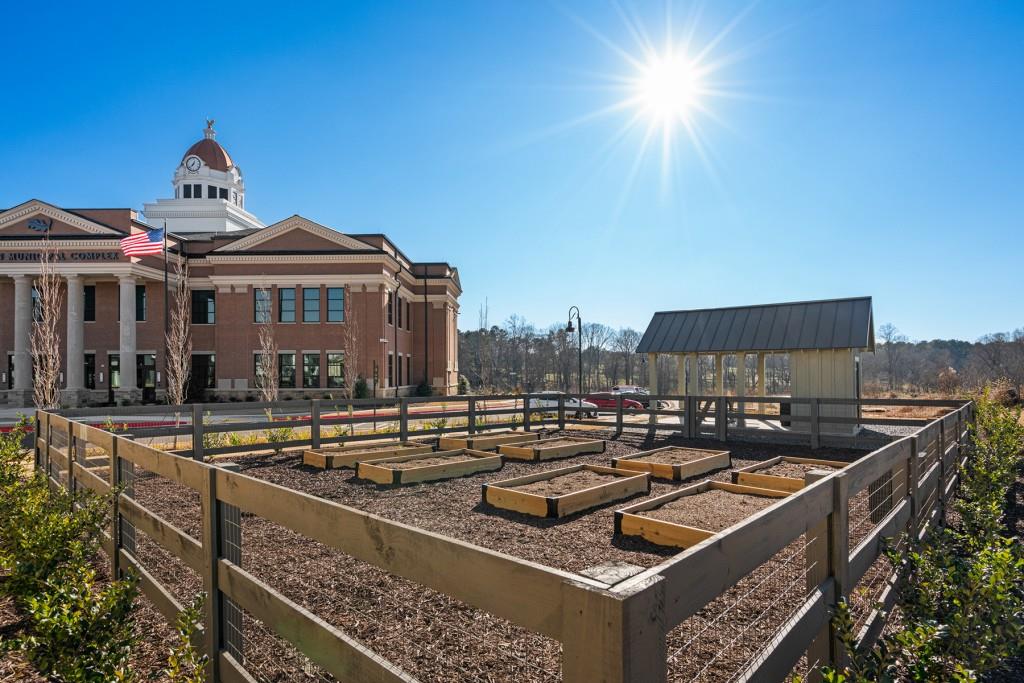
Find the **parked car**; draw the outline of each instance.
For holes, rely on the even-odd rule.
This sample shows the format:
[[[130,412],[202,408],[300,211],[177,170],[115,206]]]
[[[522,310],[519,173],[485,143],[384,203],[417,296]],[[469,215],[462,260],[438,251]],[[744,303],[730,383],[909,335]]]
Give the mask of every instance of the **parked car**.
[[[597,405],[591,402],[585,400],[581,402],[579,399],[565,395],[564,392],[556,391],[542,391],[540,397],[529,398],[529,406],[531,410],[535,409],[540,410],[557,410],[559,402],[559,396],[563,396],[564,405],[567,412],[571,411],[592,418],[597,416]]]
[[[601,392],[587,395],[584,400],[594,404],[601,409],[607,409],[616,410],[618,399],[619,394],[608,392]],[[638,410],[644,407],[640,402],[622,395],[622,405],[624,410]]]
[[[610,393],[615,394],[622,395],[624,399],[629,399],[638,402],[645,408],[650,408],[650,395],[648,390],[643,387],[632,385],[618,385],[612,387]],[[656,408],[664,408],[669,405],[664,401],[658,401]]]

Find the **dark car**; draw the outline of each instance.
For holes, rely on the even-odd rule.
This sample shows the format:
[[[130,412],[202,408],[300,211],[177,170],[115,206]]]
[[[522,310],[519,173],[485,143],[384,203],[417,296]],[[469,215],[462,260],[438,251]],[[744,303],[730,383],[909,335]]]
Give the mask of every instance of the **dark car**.
[[[600,392],[586,396],[585,401],[595,404],[598,408],[606,410],[613,410],[617,409],[617,399],[618,395],[610,392]],[[644,408],[640,402],[627,397],[623,394],[622,401],[623,410],[638,410]]]

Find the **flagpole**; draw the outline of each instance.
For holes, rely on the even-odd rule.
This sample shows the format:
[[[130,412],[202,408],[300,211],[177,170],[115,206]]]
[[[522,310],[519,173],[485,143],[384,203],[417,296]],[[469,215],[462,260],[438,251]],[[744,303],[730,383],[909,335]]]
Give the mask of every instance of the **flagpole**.
[[[169,332],[169,307],[168,292],[167,231],[166,220],[165,218],[163,229],[163,249],[164,271],[164,326],[165,330],[164,347],[164,376],[165,394],[167,385],[168,353],[168,344],[167,340]]]

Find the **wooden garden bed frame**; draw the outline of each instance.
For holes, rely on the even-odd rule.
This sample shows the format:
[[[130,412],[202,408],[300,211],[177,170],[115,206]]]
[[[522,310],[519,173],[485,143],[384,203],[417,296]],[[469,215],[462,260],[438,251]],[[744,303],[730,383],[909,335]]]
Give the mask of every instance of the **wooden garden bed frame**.
[[[641,472],[649,472],[653,477],[678,481],[696,476],[719,469],[731,467],[731,457],[729,451],[721,451],[689,448],[685,450],[700,451],[707,453],[705,457],[683,463],[648,461],[638,461],[637,458],[648,457],[659,453],[684,448],[676,446],[669,446],[626,456],[617,457],[612,459],[612,466],[619,469]]]
[[[434,452],[433,445],[410,441],[402,442],[396,441],[377,444],[351,444],[342,446],[305,450],[303,454],[303,463],[310,466],[327,469],[338,468],[354,468],[357,461],[400,455],[415,455]],[[391,446],[392,448],[385,450],[381,446]]]
[[[841,470],[851,463],[846,462],[804,458],[792,456],[780,456],[735,470],[731,474],[732,483],[742,485],[791,492],[797,491],[822,477],[818,476],[801,479],[761,473],[760,470],[768,469],[783,462],[812,465]],[[824,474],[832,474],[831,471]]]
[[[561,517],[640,493],[650,493],[650,477],[645,473],[630,473],[604,466],[581,464],[482,485],[482,498],[485,503],[500,508],[540,517]],[[517,490],[515,487],[546,480],[584,470],[605,475],[613,475],[615,480],[557,496],[545,496]]]
[[[640,537],[652,543],[686,549],[717,535],[726,533],[739,522],[722,531],[712,531],[645,516],[637,513],[656,509],[683,497],[698,495],[715,489],[732,493],[781,499],[787,497],[789,493],[776,490],[744,486],[725,482],[705,480],[701,482],[615,511],[614,527],[616,535]]]
[[[382,485],[400,485],[449,479],[482,472],[498,470],[502,467],[504,462],[502,456],[486,452],[468,449],[460,449],[419,454],[391,456],[372,460],[361,460],[356,463],[356,478],[369,480]],[[470,456],[470,459],[451,462],[427,465],[403,469],[388,467],[392,463],[407,463],[422,459],[461,455]]]
[[[606,446],[606,441],[602,439],[589,439],[582,437],[566,437],[562,436],[530,442],[498,445],[497,453],[511,459],[530,461],[541,461],[575,456],[585,454],[604,453]],[[557,441],[572,441],[574,444],[559,446],[545,445]]]
[[[522,443],[539,440],[540,434],[536,432],[506,432],[508,433],[487,434],[479,436],[449,437],[440,437],[438,445],[439,450],[468,449],[488,451],[497,449],[500,445]]]
[[[142,592],[172,625],[183,607],[135,555],[135,535],[143,533],[202,577],[205,600],[201,652],[209,655],[208,678],[212,683],[252,681],[242,654],[245,634],[241,608],[336,678],[352,682],[413,681],[407,673],[241,567],[241,512],[255,515],[362,561],[561,644],[561,679],[566,683],[663,683],[667,677],[666,633],[703,609],[805,533],[815,556],[808,557],[807,598],[770,637],[738,679],[782,681],[802,659],[837,665],[842,647],[828,620],[838,597],[850,595],[887,546],[885,541],[907,531],[921,538],[940,523],[970,455],[969,429],[976,415],[973,402],[865,399],[859,405],[947,405],[951,410],[908,436],[890,442],[835,473],[796,492],[741,523],[627,579],[612,584],[534,563],[203,462],[203,413],[223,405],[193,405],[193,425],[145,430],[146,435],[193,434],[192,458],[166,452],[135,442],[133,434],[113,434],[76,420],[112,414],[110,409],[75,409],[75,420],[54,412],[36,411],[35,463],[54,486],[108,493],[113,487],[111,526],[101,539],[115,575],[136,574]],[[191,537],[133,498],[132,478],[139,468],[198,492],[201,533]],[[891,509],[854,548],[849,545],[850,500],[879,480],[893,478],[900,472]],[[860,647],[870,648],[881,633],[898,591],[886,590],[856,638]],[[92,459],[99,448],[109,457],[109,477],[101,478],[81,461],[87,451]],[[185,406],[124,407],[130,415],[189,410]],[[313,447],[319,447],[320,427],[315,409],[311,418]],[[453,401],[447,398],[402,399],[403,403]],[[279,408],[285,404],[247,404],[248,409]],[[213,450],[218,455],[251,447],[231,446]],[[365,418],[345,417],[331,423],[348,424]],[[470,414],[480,397],[466,397]],[[824,405],[840,399],[811,399]],[[667,397],[692,403],[694,397]]]

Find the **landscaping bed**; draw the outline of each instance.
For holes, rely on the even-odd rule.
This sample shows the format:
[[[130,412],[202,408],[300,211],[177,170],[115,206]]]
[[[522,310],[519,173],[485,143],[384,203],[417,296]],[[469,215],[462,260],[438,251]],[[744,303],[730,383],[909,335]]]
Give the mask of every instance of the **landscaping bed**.
[[[347,445],[305,450],[303,456],[303,463],[310,466],[329,469],[344,467],[354,467],[357,461],[382,457],[390,455],[412,455],[433,452],[432,445],[415,442],[404,442],[394,441],[380,444],[364,444],[356,443]]]
[[[357,477],[385,485],[397,485],[440,480],[500,469],[503,463],[502,456],[479,451],[462,449],[453,451],[441,451],[434,453],[388,457],[381,459],[359,461],[356,465]]]
[[[730,451],[726,451],[670,446],[666,447],[611,459],[614,468],[650,473],[654,477],[679,481],[720,469],[731,467]]]
[[[562,517],[607,503],[650,491],[650,477],[644,473],[631,473],[595,465],[580,464],[573,466],[482,485],[482,496],[485,503],[495,507],[541,517]]]
[[[735,470],[732,474],[732,482],[738,484],[793,492],[801,489],[806,485],[808,473],[815,471],[825,472],[830,474],[843,468],[847,463],[834,461],[783,456]]]
[[[571,457],[586,454],[603,453],[605,449],[605,441],[598,439],[587,439],[564,437],[541,439],[535,442],[529,442],[513,444],[506,444],[498,446],[498,452],[510,459],[540,461],[559,458]]]
[[[425,683],[444,681],[558,681],[560,650],[558,643],[355,559],[260,518],[242,514],[242,567]],[[245,474],[557,569],[578,572],[613,560],[649,568],[679,551],[636,538],[614,537],[614,505],[559,519],[538,517],[481,505],[481,484],[556,469],[558,465],[508,461],[502,471],[394,488],[382,488],[356,478],[352,469],[317,470],[304,466],[300,455],[287,453],[277,456],[233,456]],[[778,592],[750,590],[775,570],[766,564],[745,578],[730,591],[669,634],[670,674],[687,680],[717,653],[703,680],[725,680],[779,626],[802,596],[780,599]],[[331,680],[263,625],[247,616],[245,623],[245,661],[260,681]],[[197,539],[201,535],[197,494],[153,475],[139,474],[135,487],[137,500]],[[139,533],[139,554],[146,566],[184,602],[202,587],[196,575]],[[720,448],[720,442],[668,440],[654,443],[639,435],[628,434],[608,442],[605,454],[579,455],[573,462],[605,466],[609,459],[673,443],[712,449]],[[850,451],[819,451],[771,445],[730,443],[734,465],[744,466],[793,452],[851,461],[861,454]],[[651,480],[651,496],[679,490],[679,483]],[[730,473],[721,470],[709,476],[725,481]],[[802,569],[803,555],[793,559],[794,572]],[[592,432],[569,432],[555,434],[590,437]],[[742,609],[725,610],[739,598]],[[747,636],[735,641],[736,635],[749,626]],[[789,575],[780,571],[768,584]],[[752,624],[753,615],[766,615]],[[694,641],[696,631],[707,634]]]

